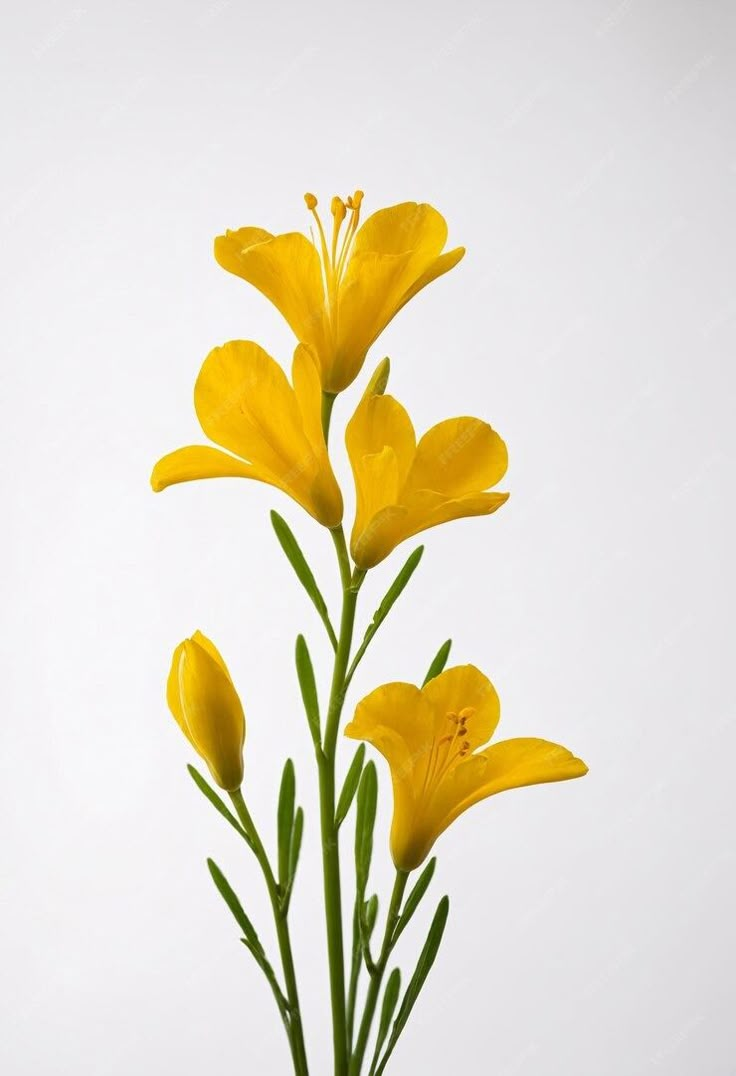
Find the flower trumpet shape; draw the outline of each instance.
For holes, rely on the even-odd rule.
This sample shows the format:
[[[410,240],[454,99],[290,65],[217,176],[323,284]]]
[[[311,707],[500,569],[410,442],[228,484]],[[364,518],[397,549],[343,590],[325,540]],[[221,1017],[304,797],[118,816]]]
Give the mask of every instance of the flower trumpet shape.
[[[308,208],[315,218],[317,233],[313,242],[298,231],[276,235],[257,227],[243,227],[215,239],[215,257],[221,266],[255,286],[277,307],[299,340],[312,346],[319,359],[323,389],[333,395],[343,390],[355,379],[373,342],[402,307],[425,286],[455,266],[464,255],[464,247],[443,252],[448,228],[442,215],[430,205],[410,202],[379,210],[358,227],[363,193],[358,191],[344,202],[339,196],[331,200],[333,227],[329,241],[316,210],[317,200],[311,193],[304,196]]]
[[[243,748],[245,737],[245,720],[243,708],[224,661],[214,644],[198,630],[191,638],[185,640],[175,649],[167,685],[167,701],[172,714],[185,735],[199,755],[205,760],[216,783],[225,790],[234,791],[241,787],[243,776]]]
[[[491,682],[473,665],[452,667],[427,683],[421,690],[410,683],[391,683],[378,688],[361,701],[344,733],[350,738],[369,741],[382,753],[390,765],[394,799],[391,848],[395,866],[409,872],[424,862],[438,836],[463,812],[479,801],[507,789],[580,777],[587,773],[587,765],[563,747],[541,739],[518,738],[483,747],[493,734],[500,718],[499,699]]]
[[[151,477],[152,488],[157,492],[175,483],[214,477],[240,477],[256,479],[285,491],[323,525],[332,528],[341,523],[343,508],[342,497],[330,464],[321,423],[321,390],[316,364],[308,349],[300,344],[293,357],[292,388],[279,364],[254,342],[232,341],[214,349],[204,361],[194,389],[195,411],[205,434],[233,455],[210,446],[190,446],[179,449],[158,460]]]
[[[369,386],[347,427],[346,442],[356,488],[356,515],[351,538],[351,552],[357,566],[366,570],[383,560],[399,543],[423,530],[454,519],[493,513],[508,499],[508,493],[483,492],[500,481],[506,471],[508,459],[505,443],[488,424],[476,418],[460,417],[446,420],[432,427],[417,443],[414,428],[407,412],[395,398],[372,391]]]

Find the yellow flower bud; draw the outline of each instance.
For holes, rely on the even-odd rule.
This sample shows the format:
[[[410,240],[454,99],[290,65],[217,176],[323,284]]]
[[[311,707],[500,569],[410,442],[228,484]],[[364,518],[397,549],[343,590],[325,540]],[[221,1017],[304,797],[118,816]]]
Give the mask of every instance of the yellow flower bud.
[[[235,791],[241,786],[243,778],[243,748],[245,736],[245,718],[243,708],[224,661],[213,643],[198,630],[193,636],[179,644],[174,652],[167,687],[167,701],[172,714],[187,738],[200,756],[205,760],[216,783],[226,791]]]

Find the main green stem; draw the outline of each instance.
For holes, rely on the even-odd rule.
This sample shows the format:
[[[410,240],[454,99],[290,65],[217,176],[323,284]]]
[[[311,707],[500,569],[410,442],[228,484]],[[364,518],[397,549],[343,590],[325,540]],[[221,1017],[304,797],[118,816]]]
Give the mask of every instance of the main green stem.
[[[403,898],[409,874],[398,869],[389,907],[381,950],[375,967],[372,971],[356,1045],[350,1062],[349,1076],[359,1076],[362,1066],[384,974],[393,946],[393,937],[400,915]]]
[[[320,808],[326,921],[333,1027],[334,1068],[335,1076],[348,1076],[348,1049],[341,886],[338,834],[335,822],[335,768],[337,737],[344,699],[345,680],[350,656],[358,591],[352,580],[348,554],[342,527],[331,531],[337,551],[343,589],[342,612],[326,719],[322,751],[319,755]]]
[[[289,1038],[296,1076],[308,1076],[308,1068],[295,970],[289,930],[286,912],[282,906],[280,891],[267,854],[243,797],[240,789],[229,794],[243,827],[251,839],[254,852],[263,872],[272,906],[289,1008]]]

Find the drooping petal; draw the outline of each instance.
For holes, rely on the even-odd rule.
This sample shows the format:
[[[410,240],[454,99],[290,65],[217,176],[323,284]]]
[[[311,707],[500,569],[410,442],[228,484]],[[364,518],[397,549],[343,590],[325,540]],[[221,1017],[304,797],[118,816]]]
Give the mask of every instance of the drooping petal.
[[[254,286],[271,301],[285,318],[298,340],[314,344],[320,357],[326,352],[327,339],[324,313],[325,303],[321,264],[318,252],[306,236],[296,232],[273,236],[258,229],[247,228],[236,231],[230,231],[215,240],[215,257],[223,267],[241,277]]]
[[[407,487],[413,491],[428,490],[443,494],[449,498],[459,498],[472,493],[478,493],[495,485],[505,474],[508,463],[508,455],[505,443],[487,422],[471,417],[459,417],[442,421],[431,428],[419,441],[412,469],[407,481]]]
[[[221,477],[234,477],[257,478],[261,477],[251,465],[210,446],[187,446],[174,451],[161,458],[154,467],[151,477],[151,486],[156,493],[172,485],[199,479]]]
[[[495,794],[514,788],[568,780],[583,776],[589,771],[587,765],[563,746],[538,738],[515,738],[494,744],[463,761],[449,777],[441,791],[440,802],[436,807],[444,816],[443,830],[472,805]]]
[[[206,761],[216,781],[222,788],[233,791],[241,786],[243,774],[243,746],[245,735],[245,719],[241,702],[227,672],[208,648],[190,638],[184,642],[179,657],[178,672],[180,704],[189,737],[198,752]]]
[[[500,716],[500,702],[493,684],[478,668],[471,664],[447,668],[423,687],[422,694],[432,707],[435,715],[435,732],[439,734],[448,714],[468,713],[465,722],[467,733],[463,738],[469,745],[469,750],[473,751],[487,743],[496,729]]]

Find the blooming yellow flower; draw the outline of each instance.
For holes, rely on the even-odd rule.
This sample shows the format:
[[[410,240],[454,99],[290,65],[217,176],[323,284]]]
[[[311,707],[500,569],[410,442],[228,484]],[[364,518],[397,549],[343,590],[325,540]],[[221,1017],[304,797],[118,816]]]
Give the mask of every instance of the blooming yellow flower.
[[[304,195],[306,203],[316,222],[317,237],[313,242],[297,231],[276,236],[260,228],[244,227],[215,239],[215,257],[221,266],[255,286],[276,306],[300,341],[311,345],[319,359],[323,389],[333,395],[345,389],[359,373],[368,349],[399,310],[426,285],[455,266],[464,255],[464,247],[443,252],[448,228],[442,215],[430,205],[408,202],[377,211],[358,227],[363,192],[358,191],[344,202],[339,196],[332,199],[333,230],[329,241],[316,211],[317,199],[311,194]]]
[[[245,736],[245,720],[243,708],[224,661],[213,643],[198,630],[191,638],[185,640],[175,649],[167,685],[167,702],[174,717],[185,735],[199,755],[205,760],[216,783],[225,790],[234,791],[241,786],[243,778],[243,748]]]
[[[294,355],[291,387],[281,367],[261,348],[251,341],[232,341],[214,349],[204,361],[194,391],[195,410],[204,433],[234,456],[210,446],[189,446],[177,450],[162,458],[155,466],[150,481],[155,492],[175,483],[214,477],[240,477],[256,479],[282,489],[324,525],[333,529],[341,522],[343,509],[342,497],[330,464],[321,423],[321,389],[315,361],[306,346],[298,346]]]
[[[356,515],[351,538],[351,550],[354,561],[360,568],[367,569],[379,563],[403,540],[421,531],[453,519],[493,513],[509,498],[507,493],[485,492],[502,478],[506,471],[508,459],[506,446],[498,434],[485,422],[468,416],[448,419],[431,428],[417,443],[414,428],[407,412],[395,398],[372,391],[372,384],[364,395],[347,427],[346,442],[356,488]]]
[[[500,701],[491,682],[473,665],[452,667],[427,683],[421,690],[410,683],[391,683],[378,688],[361,701],[344,733],[350,738],[370,741],[384,756],[390,765],[394,798],[391,849],[395,865],[406,872],[414,869],[426,858],[438,836],[467,808],[487,797],[511,788],[581,777],[587,773],[587,765],[563,747],[541,739],[518,738],[483,747],[493,734],[500,718]]]

